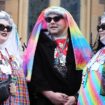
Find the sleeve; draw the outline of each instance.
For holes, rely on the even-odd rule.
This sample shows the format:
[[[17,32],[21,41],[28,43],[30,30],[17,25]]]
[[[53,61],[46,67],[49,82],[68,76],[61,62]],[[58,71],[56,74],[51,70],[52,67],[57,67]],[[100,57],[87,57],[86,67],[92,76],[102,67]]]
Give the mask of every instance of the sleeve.
[[[77,104],[78,101],[78,98],[79,94],[77,92],[74,96]]]

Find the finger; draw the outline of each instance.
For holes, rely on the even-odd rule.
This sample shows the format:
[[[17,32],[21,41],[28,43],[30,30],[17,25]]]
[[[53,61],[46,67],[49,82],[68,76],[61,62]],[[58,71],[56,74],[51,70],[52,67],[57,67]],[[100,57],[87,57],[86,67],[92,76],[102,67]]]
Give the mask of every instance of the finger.
[[[62,96],[63,98],[68,100],[68,98],[69,100],[68,95],[62,94]]]
[[[15,85],[14,83],[10,83],[11,88],[12,86],[16,86]]]
[[[16,95],[16,90],[10,90],[10,92],[12,95]]]
[[[17,94],[16,93],[16,86],[14,84],[10,84],[10,93],[13,95]]]

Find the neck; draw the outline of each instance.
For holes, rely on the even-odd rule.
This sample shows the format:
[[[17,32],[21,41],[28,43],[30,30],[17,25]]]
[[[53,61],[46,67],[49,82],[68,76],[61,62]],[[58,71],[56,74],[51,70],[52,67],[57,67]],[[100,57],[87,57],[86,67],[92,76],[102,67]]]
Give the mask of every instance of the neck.
[[[67,34],[68,36],[67,32],[68,31],[64,32],[61,34],[51,35],[52,39],[55,39],[53,40],[58,39],[67,38]]]

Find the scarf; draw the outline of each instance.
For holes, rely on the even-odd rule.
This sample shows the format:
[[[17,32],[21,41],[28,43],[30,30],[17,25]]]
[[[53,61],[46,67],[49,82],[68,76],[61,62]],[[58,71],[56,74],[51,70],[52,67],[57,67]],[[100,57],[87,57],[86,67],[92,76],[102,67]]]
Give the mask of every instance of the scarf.
[[[21,43],[19,39],[19,34],[18,36],[17,28],[12,18],[8,13],[4,11],[0,11],[0,19],[4,19],[9,22],[9,23],[12,27],[12,32],[11,30],[10,34],[8,38],[4,43],[0,44],[0,51],[4,51],[5,49],[5,47],[8,51],[10,55],[15,56],[20,64],[22,64],[22,59],[20,55],[21,55],[20,52],[21,47]]]
[[[37,20],[30,37],[27,48],[24,54],[24,62],[23,67],[25,71],[27,81],[30,81],[31,80],[32,70],[34,57],[38,41],[39,37],[39,36],[41,29],[45,29],[47,28],[46,26],[46,22],[44,18],[50,13],[52,12],[55,13],[60,14],[64,16],[66,16],[68,22],[69,30],[71,36],[72,46],[73,44],[73,49],[75,57],[76,65],[76,70],[80,70],[83,69],[83,68],[87,63],[90,59],[91,57],[91,49],[88,43],[82,34],[73,18],[69,12],[63,8],[62,7],[58,7],[52,6],[54,7],[50,7],[42,11]]]

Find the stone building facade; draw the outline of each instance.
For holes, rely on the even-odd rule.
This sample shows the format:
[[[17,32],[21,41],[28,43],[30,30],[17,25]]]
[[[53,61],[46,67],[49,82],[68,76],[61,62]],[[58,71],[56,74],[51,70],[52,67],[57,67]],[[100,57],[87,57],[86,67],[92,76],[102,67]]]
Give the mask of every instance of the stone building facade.
[[[39,10],[44,10],[42,9],[51,5],[61,5],[61,6],[63,5],[65,0],[4,0],[0,0],[0,10],[4,10],[11,14],[14,20],[17,25],[18,30],[19,34],[22,39],[21,41],[27,43],[28,38],[30,33],[29,30],[29,24],[33,23],[29,21],[31,20],[30,15],[30,14],[33,15],[37,12],[35,10],[34,14],[31,14],[32,11],[30,10],[34,8],[31,8],[31,3],[33,6],[35,1],[38,3],[39,2],[41,3],[39,4],[41,9]],[[101,16],[105,10],[105,0],[77,0],[78,1],[79,8],[78,7],[77,10],[79,9],[79,19],[78,18],[79,22],[78,21],[79,25],[79,26],[82,32],[87,39],[90,43],[94,43],[94,41],[96,37],[97,33],[96,27],[98,23],[99,16]],[[69,8],[69,4],[68,3],[64,6],[65,8],[67,4],[68,9]],[[35,5],[36,9],[40,7]],[[75,9],[77,8],[74,7],[72,8]],[[45,6],[42,4],[46,4]],[[70,7],[72,4],[71,2]],[[71,0],[67,0],[69,1]],[[72,0],[74,1],[76,0],[74,0]],[[47,3],[44,3],[45,2]]]

